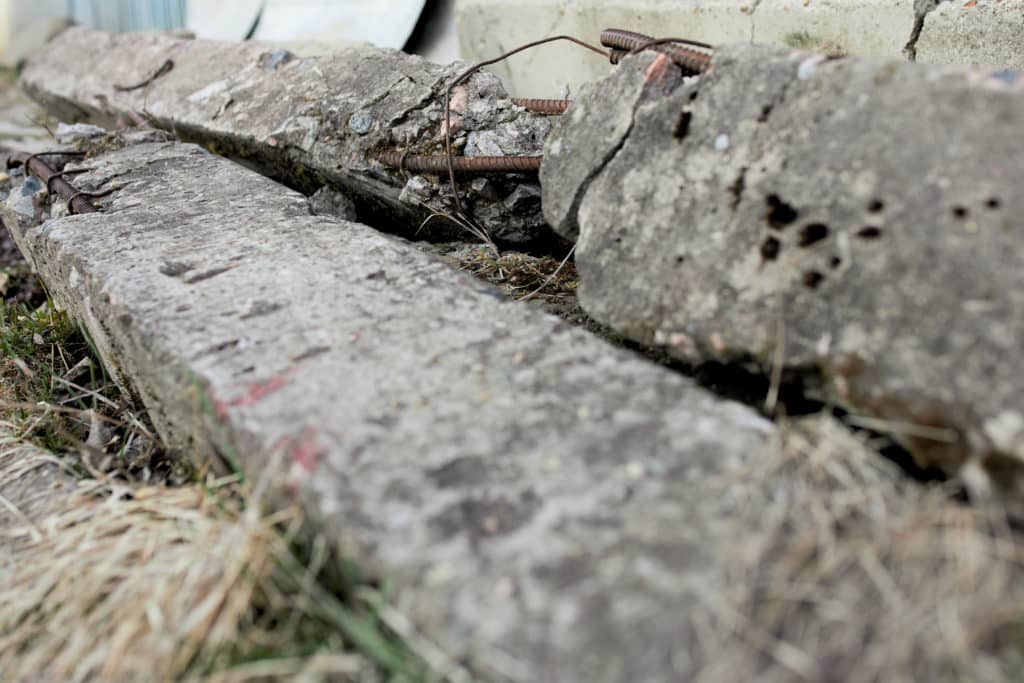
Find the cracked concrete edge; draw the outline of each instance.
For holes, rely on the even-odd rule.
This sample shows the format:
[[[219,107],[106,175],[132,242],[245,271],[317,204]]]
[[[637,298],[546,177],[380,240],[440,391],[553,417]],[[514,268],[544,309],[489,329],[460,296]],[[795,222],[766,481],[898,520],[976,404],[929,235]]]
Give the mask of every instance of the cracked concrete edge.
[[[916,20],[931,12],[917,50],[920,61],[976,64],[989,68],[1024,68],[1024,54],[1018,37],[1024,33],[1024,4],[1020,0],[980,3],[968,7],[959,2],[943,2],[934,13],[936,0],[881,0],[708,0],[698,3],[676,3],[663,0],[628,2],[621,0],[572,0],[558,4],[537,0],[465,0],[459,3],[457,18],[462,55],[470,59],[485,59],[543,36],[565,33],[596,42],[601,30],[611,27],[628,28],[660,36],[673,34],[717,44],[753,42],[868,56],[902,56],[911,38]],[[599,58],[569,46],[552,46],[535,50],[493,67],[513,92],[538,97],[563,97],[579,90],[581,84],[603,78],[611,67]]]
[[[742,490],[741,473],[774,443],[776,428],[745,406],[718,399],[681,376],[521,304],[503,301],[494,291],[413,246],[355,223],[310,214],[306,198],[222,158],[186,144],[149,143],[92,157],[75,186],[94,191],[116,175],[121,189],[103,201],[104,212],[54,218],[37,227],[7,202],[3,219],[46,282],[55,300],[86,326],[104,359],[143,401],[167,442],[199,458],[225,455],[280,498],[299,500],[334,544],[397,582],[397,606],[476,673],[495,681],[620,681],[664,677],[667,660],[644,653],[696,646],[697,638],[687,616],[697,601],[692,587],[718,586],[731,560],[733,532],[713,532],[730,518],[715,507],[737,499],[700,483],[715,476]]]

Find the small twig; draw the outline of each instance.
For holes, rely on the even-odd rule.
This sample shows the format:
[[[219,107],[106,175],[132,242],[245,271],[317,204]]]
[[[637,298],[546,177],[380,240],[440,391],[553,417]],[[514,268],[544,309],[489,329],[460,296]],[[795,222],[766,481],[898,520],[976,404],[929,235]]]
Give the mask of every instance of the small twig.
[[[29,531],[33,542],[40,542],[44,537],[40,529],[16,506],[4,496],[0,494],[0,504],[8,510],[12,515],[20,520]]]
[[[770,388],[765,401],[765,411],[770,415],[774,415],[776,411],[782,380],[785,356],[786,337],[784,303],[780,295],[779,299],[775,348],[774,353]]]
[[[45,402],[34,403],[22,402],[0,401],[0,409],[43,411],[43,418],[49,411],[81,417],[91,411],[86,410],[69,408]],[[155,442],[159,442],[157,438],[145,427],[133,419],[134,424],[129,424],[123,421],[101,415],[97,415],[98,420],[138,433]],[[28,430],[26,434],[32,431]]]

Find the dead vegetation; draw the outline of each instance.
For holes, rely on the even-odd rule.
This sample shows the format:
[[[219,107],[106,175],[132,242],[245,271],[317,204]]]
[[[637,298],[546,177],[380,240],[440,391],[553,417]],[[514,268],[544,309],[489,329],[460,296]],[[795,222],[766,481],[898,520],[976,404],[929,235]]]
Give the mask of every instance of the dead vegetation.
[[[736,540],[735,559],[719,590],[705,592],[690,618],[700,636],[700,660],[706,663],[698,681],[771,680],[869,682],[930,681],[1015,681],[1024,679],[1024,544],[1001,508],[959,503],[948,488],[915,484],[835,421],[818,419],[784,423],[777,449],[752,469],[738,476],[705,483],[727,500],[742,493],[740,506],[724,511],[719,535]]]

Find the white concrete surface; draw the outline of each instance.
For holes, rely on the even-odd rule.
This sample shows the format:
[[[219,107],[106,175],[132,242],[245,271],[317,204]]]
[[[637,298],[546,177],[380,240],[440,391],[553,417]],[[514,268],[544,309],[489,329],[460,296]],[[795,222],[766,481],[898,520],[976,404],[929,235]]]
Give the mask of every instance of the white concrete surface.
[[[457,20],[462,56],[471,60],[486,59],[538,38],[565,33],[597,43],[600,31],[610,27],[627,28],[658,36],[688,37],[712,43],[741,42],[781,44],[836,53],[901,57],[912,32],[916,14],[913,0],[565,0],[459,0]],[[955,0],[941,4],[928,16],[917,48],[920,61],[976,64],[995,69],[1007,68],[1024,69],[1024,0]],[[580,84],[603,76],[610,67],[602,59],[567,43],[538,49],[491,68],[504,78],[511,92],[521,97],[557,97],[577,90]]]

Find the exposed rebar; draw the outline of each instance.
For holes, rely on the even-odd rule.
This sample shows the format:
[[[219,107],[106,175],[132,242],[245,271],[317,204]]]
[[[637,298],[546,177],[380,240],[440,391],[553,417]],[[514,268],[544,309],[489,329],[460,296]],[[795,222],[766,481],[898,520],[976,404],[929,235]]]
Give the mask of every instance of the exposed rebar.
[[[381,152],[374,157],[381,162],[396,169],[420,173],[446,173],[449,169],[449,160],[451,170],[456,173],[469,174],[496,173],[534,173],[539,171],[542,160],[542,156],[504,156],[476,157],[436,155],[431,156],[409,155],[398,152]]]
[[[573,100],[563,99],[542,99],[512,98],[513,103],[535,113],[559,115],[565,112],[571,104]]]
[[[59,195],[68,202],[70,214],[98,212],[98,210],[89,200],[92,194],[79,191],[65,179],[65,173],[58,173],[38,157],[43,156],[55,156],[60,155],[81,156],[82,152],[72,151],[56,151],[50,152],[31,154],[23,152],[13,152],[0,155],[0,161],[5,169],[22,165],[26,166],[26,172],[35,176],[44,183],[48,189],[56,190]]]
[[[600,34],[601,45],[613,49],[610,58],[615,64],[626,54],[647,49],[652,49],[669,57],[690,75],[700,74],[707,70],[711,63],[711,55],[679,44],[683,43],[709,50],[714,49],[710,45],[686,39],[669,38],[657,39],[636,32],[620,29],[607,29]]]

